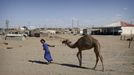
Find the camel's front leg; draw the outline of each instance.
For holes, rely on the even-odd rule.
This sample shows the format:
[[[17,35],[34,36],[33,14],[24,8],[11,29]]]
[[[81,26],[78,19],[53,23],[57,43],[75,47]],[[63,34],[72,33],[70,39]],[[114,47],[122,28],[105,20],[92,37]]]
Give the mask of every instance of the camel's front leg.
[[[82,65],[82,51],[80,51],[80,68]]]
[[[79,66],[81,66],[80,56],[80,52],[78,50],[77,55],[77,57],[79,62]]]

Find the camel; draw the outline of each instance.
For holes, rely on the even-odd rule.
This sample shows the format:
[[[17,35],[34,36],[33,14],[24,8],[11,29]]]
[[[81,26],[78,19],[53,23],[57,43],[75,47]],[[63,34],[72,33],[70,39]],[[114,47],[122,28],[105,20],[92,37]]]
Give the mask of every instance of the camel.
[[[62,41],[62,44],[64,44],[71,48],[78,48],[78,51],[76,56],[77,56],[79,63],[80,68],[82,65],[82,51],[85,50],[91,50],[89,49],[94,48],[94,52],[96,56],[96,63],[94,67],[93,66],[94,71],[96,67],[99,60],[99,58],[100,58],[102,65],[102,71],[104,71],[103,58],[100,52],[100,43],[97,41],[99,40],[97,40],[90,35],[85,35],[83,36],[77,40],[74,44],[70,43],[72,42],[68,40],[67,39]]]

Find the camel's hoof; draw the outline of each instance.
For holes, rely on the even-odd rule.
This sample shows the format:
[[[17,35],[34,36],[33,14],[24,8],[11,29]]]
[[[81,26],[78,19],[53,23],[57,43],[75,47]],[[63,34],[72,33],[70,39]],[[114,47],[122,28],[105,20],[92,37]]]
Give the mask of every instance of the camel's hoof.
[[[95,70],[95,67],[93,67],[92,70]]]
[[[82,67],[82,65],[79,65],[79,67]]]
[[[104,72],[104,69],[101,71]]]

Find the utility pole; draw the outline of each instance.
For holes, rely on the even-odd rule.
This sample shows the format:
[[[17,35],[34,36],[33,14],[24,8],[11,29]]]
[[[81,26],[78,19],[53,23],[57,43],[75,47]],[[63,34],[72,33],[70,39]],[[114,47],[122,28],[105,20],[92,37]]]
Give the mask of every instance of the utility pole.
[[[6,20],[5,25],[6,23],[6,28],[8,31],[9,27],[9,20]]]
[[[7,34],[9,30],[9,20],[6,20],[5,23],[6,27],[5,30],[6,35]]]
[[[79,27],[79,20],[77,20],[77,27]]]
[[[72,27],[73,29],[74,22],[73,18],[72,21]]]

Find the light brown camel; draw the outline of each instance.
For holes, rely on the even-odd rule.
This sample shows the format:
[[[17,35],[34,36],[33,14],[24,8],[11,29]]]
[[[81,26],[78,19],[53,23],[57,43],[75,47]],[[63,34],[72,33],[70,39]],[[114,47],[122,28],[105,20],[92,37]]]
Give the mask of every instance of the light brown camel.
[[[100,43],[97,41],[99,40],[97,40],[90,35],[85,35],[83,36],[77,40],[74,44],[71,44],[71,41],[67,40],[62,41],[62,44],[66,44],[68,47],[73,48],[78,48],[77,58],[78,58],[80,68],[82,65],[82,51],[85,50],[91,50],[89,49],[94,48],[94,52],[96,56],[96,63],[94,67],[93,66],[94,71],[96,67],[99,60],[99,58],[100,58],[102,65],[102,71],[104,71],[103,58],[100,52]]]

